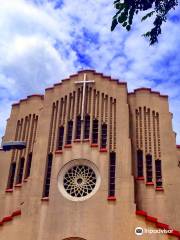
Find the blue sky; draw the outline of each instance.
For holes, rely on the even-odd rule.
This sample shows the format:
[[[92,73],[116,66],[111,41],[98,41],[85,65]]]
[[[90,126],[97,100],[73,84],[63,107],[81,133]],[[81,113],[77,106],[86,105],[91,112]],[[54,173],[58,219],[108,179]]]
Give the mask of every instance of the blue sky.
[[[149,87],[164,94],[168,94],[170,98],[170,111],[174,114],[173,127],[177,134],[177,143],[180,143],[180,66],[180,7],[172,12],[163,28],[163,33],[159,40],[159,44],[149,48],[149,43],[141,35],[151,27],[152,20],[142,23],[136,18],[135,23],[131,32],[127,32],[119,27],[114,32],[110,33],[111,20],[114,13],[113,5],[113,1],[105,0],[96,1],[92,0],[65,1],[59,0],[2,0],[0,6],[0,106],[0,136],[3,135],[7,119],[9,115],[12,103],[16,102],[20,99],[34,93],[43,93],[45,88],[74,73],[83,68],[90,68],[111,76],[128,82],[129,91],[139,87]]]

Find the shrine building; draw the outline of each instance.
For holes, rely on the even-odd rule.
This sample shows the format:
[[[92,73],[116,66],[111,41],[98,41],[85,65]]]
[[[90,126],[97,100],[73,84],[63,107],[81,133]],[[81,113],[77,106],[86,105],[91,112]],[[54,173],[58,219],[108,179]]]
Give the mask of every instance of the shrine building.
[[[7,240],[134,240],[138,239],[147,240],[155,240],[180,239],[180,146],[176,145],[176,135],[173,131],[172,124],[172,115],[169,111],[168,96],[163,95],[148,88],[135,89],[133,93],[128,91],[126,82],[121,81],[91,70],[83,70],[45,89],[45,95],[32,95],[12,105],[12,109],[7,124],[0,153],[0,240]],[[146,232],[147,228],[158,232],[150,234]]]

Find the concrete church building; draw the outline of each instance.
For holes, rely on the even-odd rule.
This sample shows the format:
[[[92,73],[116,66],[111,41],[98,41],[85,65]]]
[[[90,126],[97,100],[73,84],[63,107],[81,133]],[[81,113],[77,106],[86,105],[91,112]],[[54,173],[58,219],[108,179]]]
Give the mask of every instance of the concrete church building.
[[[136,89],[133,93],[128,93],[127,84],[91,70],[83,70],[45,90],[45,95],[32,95],[12,105],[11,117],[7,120],[7,125],[0,153],[0,240],[131,240],[142,239],[153,240],[180,239],[180,146],[176,146],[176,136],[172,128],[172,115],[169,111],[168,97],[159,93],[146,88]],[[138,227],[154,230],[159,233],[136,235],[134,230]],[[26,146],[20,150],[13,147],[12,143],[22,143]],[[4,148],[9,144],[9,149]]]

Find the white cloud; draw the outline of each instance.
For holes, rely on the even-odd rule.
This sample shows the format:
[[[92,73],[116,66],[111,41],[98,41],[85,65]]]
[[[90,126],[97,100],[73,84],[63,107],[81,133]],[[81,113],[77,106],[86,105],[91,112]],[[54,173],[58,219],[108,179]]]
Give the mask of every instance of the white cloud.
[[[0,90],[1,100],[6,106],[7,111],[0,115],[2,122],[0,129],[0,135],[4,128],[4,119],[9,116],[10,103],[35,92],[42,92],[44,88],[52,84],[78,70],[84,65],[94,67],[96,70],[128,82],[129,90],[142,86],[149,87],[159,90],[164,94],[169,94],[171,98],[171,109],[174,113],[174,125],[175,129],[178,133],[178,141],[180,144],[180,130],[179,121],[180,117],[179,106],[180,99],[179,94],[180,90],[178,77],[180,57],[177,53],[180,45],[180,35],[179,22],[174,23],[169,20],[163,29],[163,34],[160,39],[160,43],[153,47],[149,47],[147,41],[140,35],[150,28],[151,20],[144,24],[140,24],[137,17],[133,30],[129,33],[119,27],[112,33],[110,31],[111,20],[114,11],[112,3],[107,0],[96,1],[92,0],[65,1],[61,9],[54,9],[55,1],[41,0],[36,1],[26,0],[0,0]],[[180,14],[180,8],[178,8],[176,13]],[[174,17],[175,12],[171,12]],[[83,61],[88,63],[83,65]]]

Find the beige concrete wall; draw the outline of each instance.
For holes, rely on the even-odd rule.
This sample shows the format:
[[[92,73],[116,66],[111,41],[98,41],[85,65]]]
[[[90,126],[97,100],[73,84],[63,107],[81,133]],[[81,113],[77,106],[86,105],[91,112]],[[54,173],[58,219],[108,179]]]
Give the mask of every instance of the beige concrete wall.
[[[16,210],[21,202],[22,194],[23,190],[16,188],[15,187],[13,192],[5,193],[5,192],[7,185],[10,164],[13,159],[12,158],[13,151],[7,151],[5,152],[1,152],[0,155],[0,169],[4,169],[1,171],[0,184],[1,204],[2,208],[0,208],[0,217],[6,216],[10,214],[15,210]],[[20,120],[26,116],[30,114],[34,114],[39,115],[40,111],[42,107],[42,102],[43,100],[41,96],[39,96],[33,95],[35,96],[30,96],[26,99],[22,100],[18,103],[13,105],[10,117],[8,120],[6,129],[5,134],[3,140],[4,142],[8,141],[15,140],[15,135],[16,131],[17,121]],[[16,171],[17,173],[18,162],[18,158],[17,156],[17,161]],[[20,156],[20,152],[18,149],[18,156]],[[15,180],[14,183],[15,185]]]
[[[25,240],[41,240],[52,239],[56,240],[69,239],[76,237],[89,240],[94,240],[101,239],[108,240],[125,239],[129,240],[140,239],[172,239],[166,235],[156,234],[150,236],[138,237],[134,234],[134,229],[138,226],[155,228],[142,218],[135,215],[136,206],[134,194],[135,159],[134,117],[133,113],[136,106],[143,105],[151,106],[156,110],[160,111],[162,118],[161,124],[162,140],[164,192],[156,193],[153,188],[148,188],[143,184],[135,189],[138,191],[138,199],[137,203],[143,206],[145,211],[151,214],[158,213],[158,217],[168,223],[176,227],[178,223],[179,210],[177,208],[177,218],[174,214],[170,215],[172,212],[171,202],[178,208],[177,203],[180,199],[169,201],[168,199],[174,192],[179,180],[175,180],[171,178],[171,174],[179,175],[176,166],[177,160],[174,137],[172,132],[170,115],[168,111],[168,104],[166,99],[146,92],[135,95],[127,96],[127,89],[126,84],[119,84],[109,78],[93,72],[87,71],[87,76],[89,80],[95,80],[94,88],[99,91],[104,93],[116,100],[116,190],[116,201],[108,201],[108,188],[109,152],[102,153],[99,146],[92,148],[89,142],[72,142],[71,148],[63,148],[63,153],[59,154],[55,153],[56,147],[57,131],[55,137],[53,153],[53,159],[50,190],[49,201],[41,201],[42,195],[46,162],[48,150],[50,125],[52,110],[52,104],[71,92],[77,89],[74,82],[83,79],[83,72],[73,76],[68,80],[63,81],[61,84],[57,84],[52,88],[46,90],[44,99],[36,97],[30,98],[26,101],[22,101],[19,105],[14,106],[7,127],[5,138],[7,140],[13,139],[15,132],[15,127],[17,120],[31,113],[36,113],[39,117],[36,139],[33,150],[33,157],[31,169],[31,174],[27,181],[23,183],[22,188],[14,188],[13,193],[7,193],[1,192],[0,204],[4,207],[1,216],[8,215],[13,211],[20,207],[22,211],[22,215],[0,228],[0,233],[3,240],[18,239],[21,237]],[[59,192],[58,185],[58,175],[63,166],[74,159],[87,159],[96,165],[100,173],[101,179],[101,183],[99,188],[95,195],[85,201],[79,202],[71,201],[67,199]],[[0,166],[4,171],[0,179],[1,189],[5,189],[11,158],[11,153],[0,153]],[[169,166],[170,156],[175,158],[171,168],[166,170]],[[156,207],[152,204],[152,200],[155,202],[159,201]],[[168,144],[171,150],[166,149]],[[129,117],[129,106],[131,115]],[[163,139],[165,135],[168,139]],[[165,210],[166,214],[162,214]]]
[[[155,191],[155,186],[146,186],[145,184],[146,182],[141,181],[136,181],[137,201],[138,207],[142,210],[147,211],[151,215],[159,218],[163,222],[165,222],[176,228],[179,228],[179,221],[180,209],[179,205],[180,199],[180,195],[177,190],[180,183],[180,173],[177,162],[176,145],[175,138],[172,127],[172,116],[170,112],[169,113],[168,99],[167,97],[161,96],[157,93],[152,92],[147,89],[142,89],[135,91],[135,93],[129,95],[129,101],[131,116],[132,130],[131,134],[132,138],[133,152],[134,159],[136,162],[136,153],[137,149],[136,146],[135,113],[135,109],[139,107],[146,107],[158,112],[160,117],[160,131],[161,151],[162,171],[163,185],[164,191]],[[154,163],[155,159],[153,156],[153,180],[155,184],[155,170]],[[145,169],[146,165],[144,161],[144,171],[145,181],[146,181],[146,174]],[[154,157],[154,149],[152,149],[152,154]],[[136,177],[136,169],[134,169],[134,173]],[[145,153],[145,151],[143,141],[143,149]],[[144,128],[143,130],[143,139],[144,137]]]

